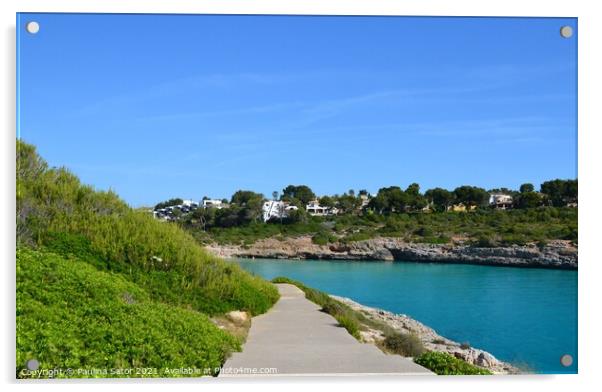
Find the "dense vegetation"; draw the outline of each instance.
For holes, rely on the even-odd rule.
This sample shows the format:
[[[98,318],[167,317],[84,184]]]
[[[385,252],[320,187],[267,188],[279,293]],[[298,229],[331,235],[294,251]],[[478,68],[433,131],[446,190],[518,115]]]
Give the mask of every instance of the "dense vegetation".
[[[441,188],[434,188],[421,193],[419,184],[413,183],[404,190],[397,186],[381,188],[375,196],[371,195],[365,190],[360,190],[357,195],[352,189],[341,195],[317,197],[310,187],[303,185],[288,185],[281,193],[273,192],[272,200],[280,200],[298,209],[288,211],[282,216],[263,223],[262,208],[265,197],[261,194],[246,190],[236,191],[226,208],[199,208],[189,213],[177,215],[176,222],[187,230],[201,243],[249,245],[260,239],[271,238],[282,239],[304,235],[311,236],[314,243],[322,245],[329,243],[359,241],[381,236],[400,238],[410,242],[437,243],[447,243],[453,241],[467,241],[478,246],[503,246],[515,244],[537,243],[543,245],[551,240],[568,240],[577,243],[577,211],[576,207],[578,186],[577,180],[557,180],[543,182],[538,193],[533,184],[522,184],[519,191],[504,188],[487,190],[467,185],[458,187],[452,191]],[[312,216],[306,210],[308,201],[318,201],[320,206],[331,209],[332,213],[325,216]],[[504,202],[508,209],[491,208],[489,197],[493,194],[509,196],[511,201]],[[169,201],[159,204],[167,205]]]
[[[382,350],[389,353],[396,354],[406,357],[414,357],[414,361],[438,374],[447,375],[489,375],[490,371],[470,364],[445,353],[427,351],[418,336],[411,334],[401,333],[385,323],[367,317],[362,313],[353,309],[347,305],[334,299],[325,293],[307,286],[300,282],[284,277],[277,277],[272,280],[273,283],[286,283],[295,285],[305,293],[306,298],[322,307],[322,311],[331,315],[338,321],[340,326],[344,328],[359,341],[361,331],[369,329],[381,331],[385,338],[379,345]]]
[[[440,352],[427,352],[415,359],[415,362],[433,371],[438,375],[491,375],[492,373],[487,370],[470,364],[454,357],[449,354]]]
[[[160,309],[166,313],[178,314],[176,310],[168,312],[162,305],[197,313],[196,319],[188,313],[180,314],[197,324],[206,324],[198,330],[210,340],[216,333],[216,327],[209,323],[204,315],[215,315],[234,310],[244,310],[254,314],[265,312],[278,298],[277,290],[267,282],[206,253],[190,235],[177,226],[160,222],[145,213],[132,210],[112,192],[100,192],[81,184],[77,178],[64,168],[50,168],[37,154],[33,146],[17,141],[17,229],[18,247],[22,253],[29,249],[37,249],[38,254],[25,253],[27,261],[20,266],[19,283],[31,296],[31,303],[45,303],[43,296],[69,288],[57,286],[44,286],[44,280],[38,279],[35,259],[40,263],[54,255],[73,262],[74,268],[66,268],[65,275],[79,269],[88,273],[65,281],[76,286],[72,290],[79,290],[101,276],[110,276],[117,281],[129,281],[144,297],[143,303],[155,302],[153,314],[157,315]],[[65,338],[73,349],[58,357],[53,357],[51,351],[55,348],[50,337],[39,334],[35,356],[64,361],[50,364],[57,367],[67,366],[67,361],[82,357],[78,347],[89,344],[116,344],[113,338],[127,332],[114,330],[109,333],[100,329],[89,335],[67,334]],[[18,315],[18,324],[55,329],[56,318],[51,317],[52,309],[40,307],[38,312],[25,312]],[[122,340],[115,355],[123,355],[130,365],[145,366],[152,362],[149,356],[136,357],[133,353],[132,341]],[[202,358],[223,358],[229,349],[227,345],[217,346],[206,344],[203,352],[196,353]],[[108,316],[92,312],[88,314],[72,314],[73,318],[86,317],[87,322],[94,324],[114,321]],[[22,359],[30,353],[31,346],[20,334],[17,343],[17,356]],[[172,349],[163,354],[180,358],[175,344]],[[42,289],[29,292],[29,288],[37,285]],[[106,297],[107,302],[118,301],[115,297]],[[76,308],[67,308],[63,312],[75,312]],[[110,275],[93,274],[96,270]],[[162,325],[163,321],[156,319],[157,325]],[[131,312],[131,318],[139,313]],[[116,314],[116,323],[120,316]]]
[[[115,376],[141,376],[167,377],[163,369],[196,368],[211,376],[223,362],[228,352],[240,349],[240,342],[232,336],[214,326],[205,314],[155,301],[150,294],[121,275],[103,272],[85,262],[73,257],[66,257],[47,252],[21,248],[17,253],[17,364],[24,364],[33,357],[39,361],[41,369],[97,369],[109,372],[113,369],[125,369],[121,374],[105,374],[101,372],[91,375],[100,377]],[[56,377],[85,377],[87,373],[63,374]],[[17,376],[28,377],[22,370],[22,366],[17,366]],[[124,371],[132,368],[137,370],[130,374]]]
[[[468,213],[456,212],[426,213],[399,213],[384,215],[369,212],[362,215],[344,215],[325,217],[307,217],[304,222],[289,223],[254,223],[226,228],[216,227],[204,231],[190,221],[182,222],[183,226],[201,243],[208,243],[214,241],[221,244],[234,244],[249,245],[260,239],[271,238],[281,239],[303,235],[311,235],[314,243],[323,245],[330,242],[350,242],[379,237],[391,237],[400,238],[410,242],[435,243],[447,243],[453,240],[464,240],[479,246],[503,246],[517,244],[535,243],[543,245],[551,240],[562,239],[578,243],[578,209],[566,207],[537,207],[539,208],[504,210],[480,209]]]

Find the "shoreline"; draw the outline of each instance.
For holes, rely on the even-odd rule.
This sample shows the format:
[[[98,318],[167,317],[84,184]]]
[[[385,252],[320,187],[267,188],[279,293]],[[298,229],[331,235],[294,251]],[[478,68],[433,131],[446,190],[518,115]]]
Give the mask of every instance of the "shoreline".
[[[360,312],[365,316],[376,321],[382,322],[401,333],[415,334],[429,351],[441,352],[449,354],[470,364],[489,370],[493,373],[498,375],[507,374],[525,374],[526,372],[511,364],[500,360],[490,353],[484,350],[472,347],[465,347],[461,344],[457,342],[439,335],[435,330],[416,320],[404,314],[397,314],[377,308],[369,307],[356,302],[348,298],[332,295],[328,296],[347,305],[353,309]],[[360,335],[363,342],[378,345],[384,338],[382,332],[374,329],[370,329],[367,331],[361,331]]]
[[[487,266],[570,270],[578,270],[578,248],[568,241],[560,240],[552,241],[541,248],[534,244],[487,248],[468,245],[463,243],[441,244],[408,243],[396,238],[378,238],[345,244],[339,243],[332,243],[325,245],[314,244],[309,235],[281,240],[271,238],[260,240],[248,246],[211,244],[204,247],[218,257],[229,258],[303,260],[307,259],[337,261],[364,261],[375,262],[380,261],[478,265]]]

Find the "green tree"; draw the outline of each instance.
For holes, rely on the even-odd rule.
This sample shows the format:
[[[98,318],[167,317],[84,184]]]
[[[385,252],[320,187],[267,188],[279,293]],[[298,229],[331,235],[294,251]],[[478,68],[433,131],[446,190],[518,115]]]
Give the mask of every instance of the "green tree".
[[[409,197],[399,186],[392,186],[391,187],[381,188],[375,197],[370,200],[369,207],[380,213],[403,212],[405,211],[408,204]]]
[[[296,200],[300,201],[303,207],[308,203],[316,198],[316,196],[312,190],[308,186],[304,185],[300,185],[296,186],[294,185],[290,185],[283,189],[281,199],[287,201],[291,201]]]
[[[525,183],[520,186],[520,193],[523,193],[534,192],[535,189],[533,184],[529,183]]]
[[[407,205],[410,209],[415,210],[419,210],[427,206],[427,202],[424,197],[420,192],[420,186],[416,183],[411,183],[407,188],[405,192],[407,200]]]
[[[344,194],[338,198],[337,203],[337,207],[344,213],[351,213],[357,210],[357,209],[361,204],[361,200],[349,194]]]
[[[446,211],[448,207],[452,205],[455,198],[454,193],[442,188],[433,188],[435,189],[430,189],[425,192],[425,196],[429,202],[433,204],[434,210],[439,212]]]
[[[183,199],[179,198],[173,198],[159,203],[155,205],[154,210],[158,210],[167,207],[171,206],[180,205],[183,203]]]
[[[251,221],[256,222],[262,215],[263,202],[264,198],[262,194],[246,190],[239,190],[232,196],[231,201],[232,204],[238,206],[236,212],[238,216],[238,222],[244,224],[251,222]]]
[[[542,205],[542,198],[540,194],[536,192],[530,191],[532,192],[523,192],[519,194],[516,198],[515,205],[519,208],[534,208],[538,207]]]
[[[482,188],[471,186],[464,185],[459,187],[454,190],[454,194],[456,201],[462,203],[468,207],[475,206],[479,207],[487,205],[489,197],[489,192]]]
[[[577,201],[578,193],[578,186],[577,179],[573,180],[568,180],[556,179],[542,183],[540,189],[542,193],[546,195],[546,199],[553,205],[559,207],[564,206],[568,203]]]
[[[335,206],[335,200],[331,197],[326,195],[319,198],[319,204],[322,206],[331,208]]]

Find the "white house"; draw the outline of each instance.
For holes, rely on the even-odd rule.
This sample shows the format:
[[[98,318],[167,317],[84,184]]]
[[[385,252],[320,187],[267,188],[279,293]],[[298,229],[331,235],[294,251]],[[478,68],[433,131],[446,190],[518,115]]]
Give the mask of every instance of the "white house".
[[[331,207],[321,206],[317,200],[313,200],[315,201],[310,201],[306,206],[306,212],[313,216],[318,216],[335,215],[338,213],[338,209]]]
[[[187,199],[189,200],[183,200],[181,204],[182,206],[189,207],[197,207],[198,205],[199,204],[192,200]]]
[[[262,209],[263,213],[263,218],[264,222],[266,222],[273,218],[278,219],[284,218],[288,217],[288,213],[291,211],[298,210],[298,207],[290,204],[286,202],[274,200],[269,200],[264,202]]]
[[[361,200],[360,210],[361,209],[363,209],[367,207],[370,201],[370,196],[365,194],[362,194],[358,196]]]
[[[513,200],[512,196],[505,194],[491,194],[489,200],[489,204],[493,207],[499,209],[503,209],[512,208],[513,204]]]
[[[205,199],[201,202],[203,202],[203,208],[212,208],[221,209],[227,207],[227,205],[220,200],[218,199]]]

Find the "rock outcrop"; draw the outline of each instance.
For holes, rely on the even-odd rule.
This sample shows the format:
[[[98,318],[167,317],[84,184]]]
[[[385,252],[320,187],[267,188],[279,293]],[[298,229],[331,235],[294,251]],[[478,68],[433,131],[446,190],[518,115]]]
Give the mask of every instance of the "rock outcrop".
[[[315,245],[309,236],[281,240],[272,238],[258,241],[250,246],[223,246],[213,245],[207,246],[208,250],[222,257],[302,259],[403,261],[473,264],[503,266],[552,268],[561,269],[578,269],[578,249],[568,241],[557,240],[540,247],[534,244],[521,246],[495,247],[488,248],[472,246],[464,243],[440,244],[409,243],[397,238],[380,238],[348,243],[334,243],[326,245]]]
[[[469,347],[446,338],[436,333],[433,329],[428,327],[416,320],[402,314],[394,314],[390,312],[362,305],[347,298],[335,296],[330,296],[333,298],[348,305],[353,309],[362,313],[367,317],[376,321],[384,323],[399,332],[413,334],[417,336],[422,342],[425,348],[430,351],[444,352],[469,363],[489,370],[495,374],[517,374],[521,373],[520,369],[508,363],[499,360],[490,353],[480,349]],[[384,339],[380,331],[369,329],[371,330],[361,332],[362,339],[367,343],[376,343]]]

